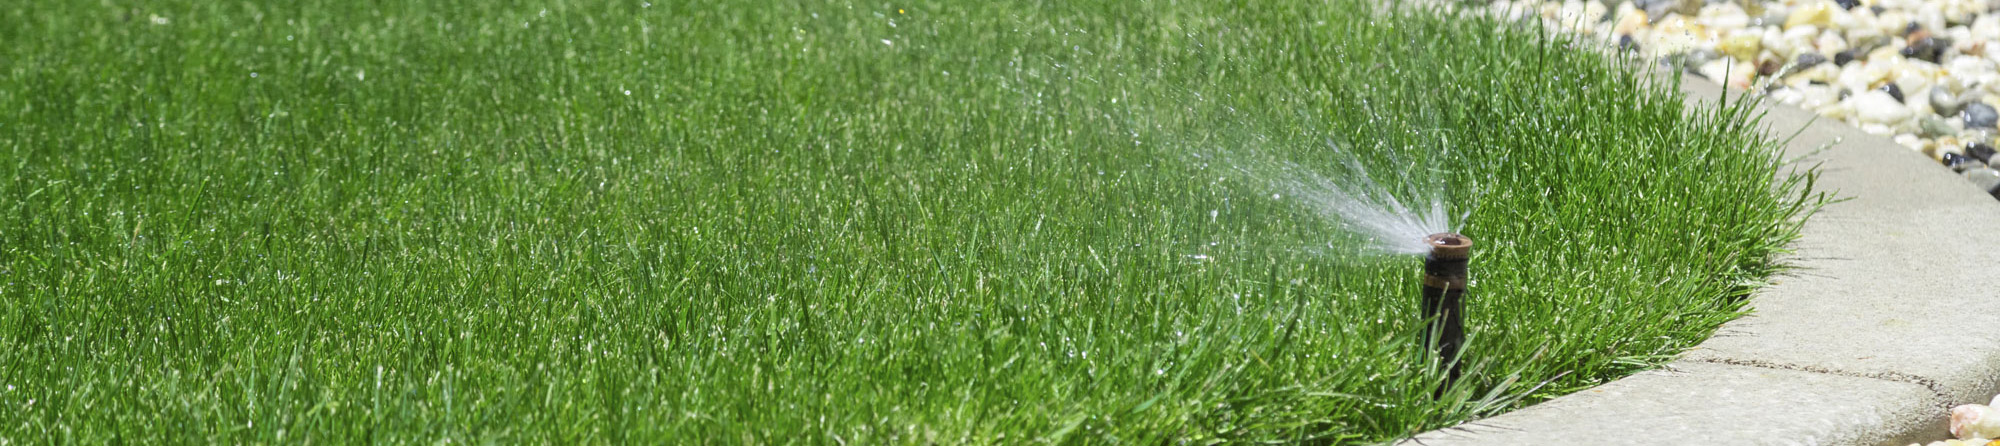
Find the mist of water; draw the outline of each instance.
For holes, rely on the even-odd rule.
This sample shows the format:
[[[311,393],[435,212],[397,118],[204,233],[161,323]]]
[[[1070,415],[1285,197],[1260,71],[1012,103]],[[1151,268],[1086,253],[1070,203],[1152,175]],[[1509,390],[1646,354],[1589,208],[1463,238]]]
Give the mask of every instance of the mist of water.
[[[1274,191],[1278,198],[1295,202],[1315,215],[1365,240],[1368,251],[1377,254],[1424,254],[1431,248],[1422,240],[1428,235],[1445,232],[1457,232],[1466,215],[1449,213],[1447,184],[1431,163],[1421,159],[1392,159],[1388,168],[1371,170],[1351,152],[1339,151],[1341,161],[1331,169],[1314,169],[1287,161],[1237,159],[1235,168]]]
[[[1420,189],[1405,187],[1393,187],[1380,183],[1358,163],[1348,162],[1346,177],[1337,181],[1296,167],[1288,169],[1291,175],[1274,179],[1274,186],[1290,191],[1305,206],[1324,218],[1339,222],[1347,229],[1367,238],[1371,247],[1383,253],[1400,254],[1424,254],[1430,249],[1422,239],[1431,234],[1457,231],[1452,218],[1447,212],[1444,186],[1439,182]],[[1411,190],[1415,193],[1398,194],[1397,189]]]

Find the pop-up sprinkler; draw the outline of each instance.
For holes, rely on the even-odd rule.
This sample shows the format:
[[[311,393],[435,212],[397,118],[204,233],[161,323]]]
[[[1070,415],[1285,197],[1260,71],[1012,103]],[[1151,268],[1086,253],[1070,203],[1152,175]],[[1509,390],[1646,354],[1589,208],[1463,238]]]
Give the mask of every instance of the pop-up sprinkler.
[[[1425,333],[1426,344],[1434,347],[1446,372],[1445,379],[1436,390],[1435,397],[1442,397],[1445,390],[1457,380],[1460,374],[1458,364],[1460,350],[1464,342],[1463,317],[1463,297],[1467,283],[1469,254],[1474,241],[1464,235],[1446,232],[1429,235],[1423,241],[1430,249],[1424,261],[1424,275],[1421,288],[1423,316],[1430,324]]]

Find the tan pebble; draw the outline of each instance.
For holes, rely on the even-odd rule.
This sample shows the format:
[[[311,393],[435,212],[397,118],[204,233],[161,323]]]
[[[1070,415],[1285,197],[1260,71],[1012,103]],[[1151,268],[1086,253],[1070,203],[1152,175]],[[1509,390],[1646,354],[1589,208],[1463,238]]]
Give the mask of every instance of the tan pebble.
[[[1954,154],[1963,155],[1961,146],[1951,146],[1924,142],[1928,144],[1921,144],[1913,148],[1930,157],[1935,161],[1941,161],[1948,154]]]
[[[1615,26],[1612,31],[1617,34],[1631,34],[1636,31],[1647,28],[1647,17],[1645,11],[1635,10],[1623,13],[1618,19]]]
[[[1822,63],[1799,72],[1799,76],[1803,77],[1811,81],[1816,81],[1826,84],[1831,84],[1836,81],[1840,73],[1839,68],[1835,65],[1831,63]]]
[[[1719,39],[1720,33],[1699,23],[1689,22],[1687,26],[1687,33],[1698,41],[1712,45]]]
[[[1888,10],[1876,17],[1874,29],[1884,35],[1901,35],[1904,29],[1910,21],[1908,14],[1898,10]]]
[[[1739,60],[1751,60],[1761,49],[1761,35],[1739,34],[1723,38],[1717,47],[1717,51]]]
[[[1803,72],[1795,72],[1787,75],[1781,80],[1781,84],[1791,89],[1799,89],[1813,85],[1812,80],[1803,75]]]
[[[1756,78],[1759,71],[1757,66],[1748,62],[1742,62],[1734,65],[1729,73],[1727,85],[1729,88],[1740,89],[1747,89],[1751,88],[1751,81]]]
[[[1889,45],[1884,45],[1869,52],[1867,58],[1868,64],[1882,64],[1893,65],[1901,62],[1903,58],[1900,54],[1903,45],[1899,44],[1893,44]]]
[[[1852,105],[1843,101],[1834,101],[1836,102],[1827,103],[1813,109],[1816,114],[1835,120],[1852,124],[1854,112]]]
[[[1566,30],[1588,30],[1590,24],[1595,23],[1596,17],[1586,17],[1585,6],[1583,2],[1572,0],[1563,4],[1558,10],[1555,18],[1558,26]]]
[[[1951,416],[1949,426],[1949,430],[1959,439],[1987,438],[2000,436],[2000,411],[1986,405],[1968,404],[1954,407],[1950,409]]]
[[[1788,66],[1792,59],[1780,54],[1770,48],[1760,52],[1754,60],[1754,65],[1760,67],[1760,70],[1768,64],[1774,64],[1780,67]]]
[[[1935,141],[1934,147],[1963,147],[1963,146],[1959,139],[1949,136],[1937,138]]]
[[[1906,35],[1904,39],[1906,45],[1913,44],[1922,40],[1923,39],[1933,37],[1933,33],[1927,29],[1919,29]]]
[[[1676,2],[1670,11],[1686,16],[1693,16],[1699,13],[1700,8],[1705,4],[1705,0],[1672,0]]]
[[[1765,14],[1766,7],[1762,1],[1750,1],[1738,0],[1737,2],[1744,12],[1748,15],[1753,17]]]
[[[1694,48],[1700,43],[1689,29],[1686,19],[1670,14],[1655,26],[1648,40],[1643,42],[1648,50],[1662,54],[1670,54],[1685,51]]]
[[[1687,19],[1675,14],[1669,13],[1662,16],[1658,20],[1651,23],[1651,27],[1655,32],[1666,33],[1677,33],[1686,32],[1689,23]],[[1634,11],[1644,17],[1644,11]]]
[[[1956,51],[1963,55],[1970,57],[1980,57],[1987,54],[1987,41],[1969,41],[1969,43],[1953,47],[1950,51]]]
[[[1832,10],[1837,7],[1825,1],[1815,1],[1798,7],[1792,10],[1784,25],[1787,28],[1808,24],[1823,28],[1829,26],[1832,20]]]

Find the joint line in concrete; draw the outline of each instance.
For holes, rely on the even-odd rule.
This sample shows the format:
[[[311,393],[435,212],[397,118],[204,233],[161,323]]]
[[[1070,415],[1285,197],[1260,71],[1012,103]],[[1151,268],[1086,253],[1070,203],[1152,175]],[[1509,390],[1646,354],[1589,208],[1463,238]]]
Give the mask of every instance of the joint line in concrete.
[[[1681,358],[1685,361],[1805,372],[1838,376],[1890,381],[1923,386],[1933,394],[1933,406],[1948,410],[1951,406],[1949,393],[1945,392],[1942,385],[1929,378],[1898,372],[1857,372],[1832,369],[1818,366],[1781,363],[1762,360],[1705,357]]]

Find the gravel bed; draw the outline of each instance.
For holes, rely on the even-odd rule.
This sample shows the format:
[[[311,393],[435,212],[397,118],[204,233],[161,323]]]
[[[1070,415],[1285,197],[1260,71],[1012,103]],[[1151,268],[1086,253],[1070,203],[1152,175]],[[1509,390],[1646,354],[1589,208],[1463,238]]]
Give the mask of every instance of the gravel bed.
[[[2000,14],[1994,14],[2000,2],[1985,0],[1593,0],[1550,1],[1493,1],[1489,11],[1508,17],[1539,19],[1546,24],[1603,41],[1623,51],[1637,52],[1733,88],[1763,91],[1769,100],[1814,111],[1921,152],[1999,198],[2000,171],[1993,168],[2000,110]]]

